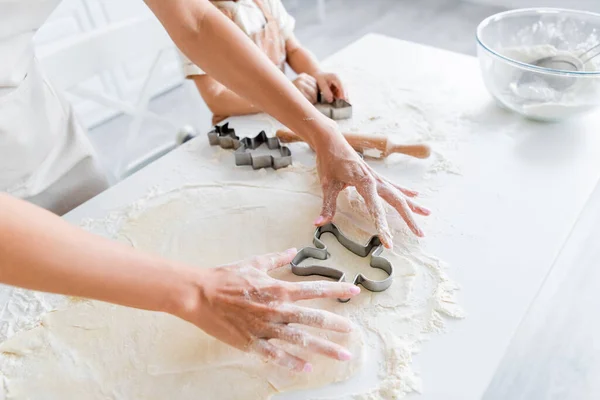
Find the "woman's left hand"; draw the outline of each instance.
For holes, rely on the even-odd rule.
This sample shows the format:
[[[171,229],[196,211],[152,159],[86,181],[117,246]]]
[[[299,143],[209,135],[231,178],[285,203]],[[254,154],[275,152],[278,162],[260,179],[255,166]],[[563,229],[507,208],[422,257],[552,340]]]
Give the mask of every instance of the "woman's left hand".
[[[315,74],[315,78],[317,82],[318,87],[320,91],[324,97],[325,101],[331,103],[337,98],[348,100],[348,96],[346,91],[340,79],[337,74],[324,72],[320,72]]]
[[[363,160],[356,153],[339,132],[335,132],[334,134],[323,136],[315,148],[317,155],[317,166],[323,193],[323,205],[321,213],[315,222],[318,227],[332,221],[336,211],[336,201],[340,192],[348,186],[354,186],[358,192],[363,198],[376,227],[379,237],[386,248],[392,248],[392,237],[387,222],[383,200],[391,205],[400,215],[414,234],[420,237],[424,236],[423,232],[417,225],[413,217],[413,213],[425,216],[430,214],[429,210],[416,204],[411,198],[419,194],[415,191],[407,189],[392,183],[377,173]]]

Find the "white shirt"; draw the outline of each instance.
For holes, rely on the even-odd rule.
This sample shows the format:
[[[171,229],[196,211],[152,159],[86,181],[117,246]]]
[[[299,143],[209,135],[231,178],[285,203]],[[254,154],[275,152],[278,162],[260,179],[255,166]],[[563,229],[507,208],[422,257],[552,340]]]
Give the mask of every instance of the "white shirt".
[[[20,0],[0,0],[0,87],[0,96],[16,88],[23,80],[30,66],[33,55],[32,39],[37,30],[61,0],[42,1]]]
[[[61,95],[47,82],[34,56],[32,38],[38,29],[60,2],[60,0],[0,0],[0,190],[22,198],[29,199],[56,212],[63,212],[96,194],[106,186],[95,166],[92,148],[83,130],[75,120],[71,107]],[[86,178],[94,182],[92,187],[85,187]],[[56,191],[56,185],[68,190]]]
[[[213,1],[212,3],[218,8],[229,12],[234,23],[241,28],[244,33],[249,36],[261,30],[267,22],[262,12],[253,0],[239,0],[237,1]],[[281,0],[263,0],[264,7],[269,10],[274,19],[278,22],[281,33],[285,41],[293,35],[295,24],[294,18],[288,14]],[[183,71],[186,77],[206,74],[203,70],[190,61],[186,56],[181,53],[183,64]]]

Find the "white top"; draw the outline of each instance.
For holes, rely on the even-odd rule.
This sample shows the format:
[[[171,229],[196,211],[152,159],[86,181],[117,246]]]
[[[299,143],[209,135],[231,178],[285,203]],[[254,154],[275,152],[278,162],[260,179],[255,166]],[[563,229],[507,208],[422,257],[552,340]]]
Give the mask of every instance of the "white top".
[[[249,36],[261,30],[264,26],[266,22],[264,15],[253,0],[240,0],[238,1],[213,1],[212,3],[220,9],[228,11],[232,16],[233,22],[240,27],[245,34]],[[295,24],[295,19],[288,13],[280,0],[263,0],[264,6],[271,11],[272,16],[279,22],[279,27],[284,38],[286,40],[293,35]],[[186,77],[206,74],[203,70],[190,61],[182,52],[181,54],[183,65],[183,70]]]
[[[46,80],[34,56],[32,37],[61,0],[0,0],[0,190],[22,198],[37,199],[36,203],[58,212],[53,205],[68,202],[74,205],[73,198],[86,191],[85,200],[92,194],[80,186],[88,177],[74,169],[81,166],[82,161],[93,161],[93,151],[84,131],[75,120],[70,105]],[[71,194],[48,189],[59,180],[61,187],[71,188]],[[41,198],[51,192],[52,198]],[[65,211],[64,207],[60,207],[60,211]]]
[[[21,84],[31,65],[33,54],[32,38],[38,29],[61,0],[36,1],[28,0],[0,0],[0,55],[0,95],[13,90]]]

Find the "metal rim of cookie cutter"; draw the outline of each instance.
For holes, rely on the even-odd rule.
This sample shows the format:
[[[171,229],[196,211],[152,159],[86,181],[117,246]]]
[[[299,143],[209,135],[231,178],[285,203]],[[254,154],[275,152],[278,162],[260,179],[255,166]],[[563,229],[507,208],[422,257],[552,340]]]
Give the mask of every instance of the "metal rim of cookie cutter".
[[[274,137],[268,137],[265,131],[261,131],[256,137],[248,137],[241,139],[235,134],[235,130],[229,127],[228,123],[221,126],[215,126],[214,130],[208,133],[209,143],[212,145],[218,145],[225,149],[234,149],[235,162],[237,166],[251,165],[253,169],[269,168],[278,169],[286,167],[292,164],[292,154],[288,147],[282,145],[278,138]],[[269,154],[261,155],[254,155],[250,150],[254,150],[264,143],[270,150],[279,150],[280,156],[276,157]]]
[[[239,137],[235,134],[235,130],[229,127],[229,123],[224,123],[226,124],[220,126],[216,125],[213,130],[208,133],[209,144],[213,146],[218,145],[224,149],[232,149],[236,150],[240,145],[240,141]]]
[[[339,282],[345,282],[345,273],[335,268],[317,265],[311,265],[303,266],[298,264],[310,258],[325,260],[330,256],[326,246],[320,239],[323,234],[328,233],[333,234],[338,242],[348,250],[361,257],[365,257],[371,254],[371,259],[370,266],[385,271],[389,277],[379,281],[369,279],[360,273],[355,275],[352,283],[355,285],[361,285],[366,289],[372,292],[380,292],[384,291],[390,287],[393,281],[393,267],[390,261],[385,258],[380,256],[383,250],[383,246],[379,238],[376,236],[371,237],[366,245],[362,245],[351,240],[342,233],[336,225],[331,222],[316,229],[313,238],[313,243],[315,247],[305,247],[300,250],[290,264],[292,272],[296,275],[301,276],[317,275],[337,280]],[[351,299],[338,299],[338,301],[345,303]]]
[[[334,120],[339,120],[348,119],[352,117],[352,105],[344,99],[336,99],[331,103],[326,102],[321,93],[319,92],[317,96],[317,102],[315,106],[319,111],[328,117]]]
[[[256,137],[246,137],[240,141],[240,145],[235,152],[235,159],[236,165],[251,165],[253,169],[268,168],[278,169],[286,167],[292,164],[292,157],[291,152],[288,147],[282,145],[277,137],[268,137],[265,131],[261,131]],[[280,156],[276,157],[271,155],[255,155],[247,150],[254,150],[265,143],[267,147],[272,150],[279,150]]]

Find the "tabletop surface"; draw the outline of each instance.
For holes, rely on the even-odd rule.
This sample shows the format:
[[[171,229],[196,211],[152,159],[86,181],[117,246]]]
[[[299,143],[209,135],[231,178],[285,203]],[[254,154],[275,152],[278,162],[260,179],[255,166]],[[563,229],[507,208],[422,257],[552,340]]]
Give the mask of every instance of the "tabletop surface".
[[[560,124],[541,124],[525,120],[496,106],[483,86],[476,58],[376,35],[368,35],[325,60],[326,68],[339,72],[348,84],[354,109],[354,119],[341,123],[342,129],[387,134],[401,141],[428,141],[435,150],[434,158],[425,162],[394,156],[383,162],[372,163],[375,169],[395,181],[423,192],[422,203],[432,209],[434,216],[421,220],[427,236],[422,245],[449,265],[448,274],[462,287],[459,300],[468,318],[449,324],[449,332],[432,338],[413,360],[425,383],[420,399],[480,399],[485,394],[490,398],[548,398],[542,397],[493,396],[506,388],[503,382],[521,382],[527,369],[509,374],[523,358],[505,354],[524,317],[530,318],[532,303],[545,281],[555,289],[540,304],[540,313],[550,313],[555,302],[565,303],[571,299],[557,294],[570,263],[563,253],[570,249],[575,255],[583,239],[571,233],[600,177],[600,135],[596,132],[600,122],[598,113]],[[105,218],[111,211],[129,204],[157,187],[166,190],[190,183],[225,182],[257,180],[256,171],[234,167],[231,154],[223,155],[215,164],[214,151],[203,136],[171,153],[68,214],[65,219],[78,224],[87,218]],[[271,133],[279,125],[267,117],[259,116],[230,119],[240,133],[251,134],[262,128]],[[539,327],[522,326],[510,348],[514,354]],[[293,145],[295,161],[308,166],[314,165],[314,156],[303,147]],[[528,355],[537,359],[538,353],[553,347],[541,341]],[[0,296],[10,296],[9,290],[2,289]],[[565,313],[563,321],[575,324]]]

